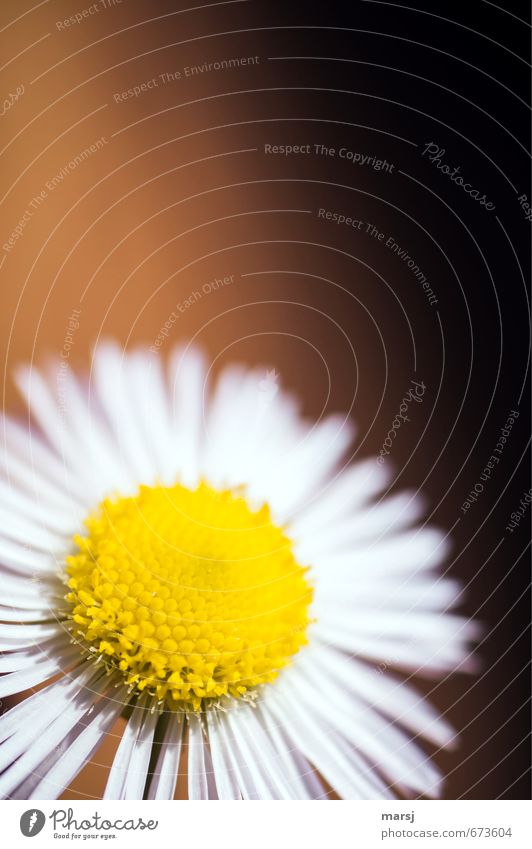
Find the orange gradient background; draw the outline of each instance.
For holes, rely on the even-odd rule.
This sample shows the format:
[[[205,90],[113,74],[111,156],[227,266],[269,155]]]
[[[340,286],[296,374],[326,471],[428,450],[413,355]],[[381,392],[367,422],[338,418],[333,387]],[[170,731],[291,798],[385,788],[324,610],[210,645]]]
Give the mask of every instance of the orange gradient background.
[[[5,96],[25,88],[3,115],[2,157],[0,354],[3,367],[3,405],[12,415],[25,412],[9,375],[20,361],[40,362],[69,346],[69,366],[88,369],[91,349],[99,339],[116,338],[124,347],[153,346],[171,314],[177,315],[157,354],[165,358],[175,343],[193,340],[205,349],[215,371],[235,359],[280,371],[282,385],[299,394],[305,415],[349,410],[359,429],[356,458],[377,453],[411,378],[427,383],[426,403],[394,449],[395,487],[423,487],[435,524],[450,529],[512,398],[499,398],[485,448],[462,466],[480,426],[477,415],[498,375],[491,354],[497,325],[494,315],[479,315],[481,297],[490,298],[483,265],[464,232],[429,190],[440,192],[483,227],[481,212],[440,182],[419,152],[436,131],[423,108],[428,96],[423,84],[382,70],[384,48],[396,51],[386,61],[419,68],[415,46],[410,65],[403,46],[356,35],[361,25],[369,31],[383,25],[377,8],[357,8],[357,18],[339,21],[339,12],[256,2],[227,2],[190,8],[184,2],[112,2],[69,26],[57,24],[92,7],[81,0],[32,3],[4,0],[0,13],[5,62],[1,70]],[[486,798],[502,793],[524,770],[522,717],[508,728],[508,738],[492,736],[523,697],[520,688],[491,703],[507,682],[508,672],[497,662],[515,627],[506,621],[480,662],[494,671],[476,683],[462,676],[420,685],[463,733],[460,750],[435,756],[448,778],[446,795]],[[456,527],[454,573],[470,584],[464,611],[475,616],[485,587],[512,557],[506,553],[479,574],[508,511],[505,507],[499,520],[476,539],[477,523]],[[101,797],[116,737],[111,736],[63,798]],[[424,271],[439,299],[436,310],[408,268],[366,228],[369,223],[404,247]],[[499,177],[464,144],[461,160],[487,194],[507,203]],[[341,146],[394,163],[392,172],[357,166],[337,155]],[[509,603],[506,595],[492,598],[479,616],[491,627]],[[364,222],[362,229],[325,220],[318,210],[331,210]],[[184,68],[231,59],[239,65],[185,76]],[[265,152],[265,145],[311,145],[311,152],[287,155]],[[312,55],[335,56],[359,65],[275,59]],[[72,169],[68,164],[100,138],[104,143]],[[520,452],[517,441],[508,450],[508,475]],[[8,242],[27,210],[32,212],[13,245]],[[471,381],[466,380],[471,358],[471,320],[476,348]],[[321,32],[319,26],[341,24],[354,31]],[[80,320],[69,341],[68,322],[75,309]],[[500,233],[506,271],[514,260]],[[117,95],[144,84],[139,94],[122,100]],[[315,154],[315,143],[337,152]],[[182,77],[162,82],[160,75],[179,73]],[[520,362],[510,381],[523,379]],[[228,285],[207,285],[232,275]],[[421,186],[399,173],[416,174]],[[514,782],[508,795],[523,793]]]

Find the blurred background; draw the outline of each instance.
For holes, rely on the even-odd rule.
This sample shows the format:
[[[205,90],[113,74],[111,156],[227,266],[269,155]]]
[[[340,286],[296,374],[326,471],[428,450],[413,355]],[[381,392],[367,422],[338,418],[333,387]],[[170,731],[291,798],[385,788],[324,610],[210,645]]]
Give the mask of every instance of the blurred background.
[[[436,2],[407,7],[374,0],[318,5],[242,0],[212,3],[58,0],[4,0],[1,7],[3,111],[0,263],[2,308],[0,313],[3,407],[13,415],[24,413],[10,376],[16,364],[68,352],[69,367],[88,369],[91,349],[99,339],[115,338],[128,349],[142,344],[164,359],[176,343],[193,340],[206,350],[214,371],[233,359],[279,371],[281,384],[299,394],[306,415],[349,410],[358,427],[357,459],[379,452],[412,379],[426,384],[423,398],[399,432],[386,462],[395,470],[394,489],[413,487],[426,495],[431,521],[451,534],[454,553],[448,569],[467,586],[463,610],[486,624],[478,676],[454,675],[440,684],[419,682],[462,735],[456,753],[434,753],[447,778],[447,798],[528,798],[530,794],[528,538],[529,516],[509,532],[510,517],[530,488],[527,447],[530,433],[528,384],[530,180],[529,161],[529,24],[524,3]],[[110,740],[76,780],[66,798],[101,797],[116,736]],[[513,410],[517,414],[498,464],[476,498],[467,503]]]

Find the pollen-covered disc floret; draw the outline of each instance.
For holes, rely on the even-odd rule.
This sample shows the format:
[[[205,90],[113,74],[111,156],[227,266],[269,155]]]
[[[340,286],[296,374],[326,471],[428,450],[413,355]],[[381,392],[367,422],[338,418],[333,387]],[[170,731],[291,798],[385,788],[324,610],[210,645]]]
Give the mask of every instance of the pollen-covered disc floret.
[[[240,491],[216,491],[203,482],[194,491],[181,485],[142,487],[137,496],[104,501],[86,521],[88,536],[75,536],[76,553],[66,559],[73,635],[89,650],[111,668],[121,670],[127,683],[135,690],[146,692],[176,708],[197,710],[216,702],[223,696],[243,697],[259,685],[270,682],[305,642],[312,592],[303,567],[296,562],[289,537],[272,522],[268,505],[253,511]]]

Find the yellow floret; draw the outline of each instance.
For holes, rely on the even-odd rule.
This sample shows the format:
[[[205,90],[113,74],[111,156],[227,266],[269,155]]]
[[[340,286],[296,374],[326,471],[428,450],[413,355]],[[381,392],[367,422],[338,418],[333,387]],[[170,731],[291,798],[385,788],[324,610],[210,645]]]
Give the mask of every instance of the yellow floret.
[[[306,576],[307,569],[297,563],[287,533],[272,522],[268,505],[253,511],[242,494],[231,490],[216,491],[203,482],[193,491],[181,485],[141,487],[137,496],[104,501],[86,521],[87,535],[74,537],[76,552],[66,559],[73,634],[110,668],[120,670],[131,689],[148,692],[175,709],[198,710],[226,696],[243,697],[260,685],[272,681],[305,642],[312,591]]]

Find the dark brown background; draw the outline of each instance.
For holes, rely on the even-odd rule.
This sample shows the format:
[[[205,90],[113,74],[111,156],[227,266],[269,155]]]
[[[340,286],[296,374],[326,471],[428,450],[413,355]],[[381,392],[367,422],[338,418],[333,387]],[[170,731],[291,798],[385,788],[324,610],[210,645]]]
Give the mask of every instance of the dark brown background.
[[[478,651],[483,667],[476,679],[458,676],[426,690],[463,734],[459,752],[436,756],[448,776],[448,798],[529,797],[528,515],[512,535],[504,528],[529,484],[525,453],[530,428],[526,393],[528,338],[528,224],[517,197],[529,190],[527,104],[529,100],[529,28],[523,20],[527,4],[435,3],[410,10],[387,3],[288,4],[255,0],[191,7],[191,3],[123,1],[61,31],[55,23],[89,7],[90,3],[7,1],[0,10],[3,43],[2,84],[5,97],[23,84],[25,93],[2,117],[2,245],[8,239],[31,200],[77,154],[103,135],[108,142],[49,192],[11,251],[0,251],[2,286],[0,348],[4,368],[4,405],[12,414],[23,411],[8,375],[16,364],[62,351],[71,310],[82,310],[69,363],[86,368],[91,346],[101,337],[116,337],[123,345],[151,344],[175,307],[213,278],[234,274],[235,282],[208,294],[180,313],[161,356],[176,342],[193,338],[206,349],[216,368],[234,358],[278,368],[284,384],[301,395],[306,414],[352,408],[360,429],[357,457],[378,451],[412,378],[426,382],[424,401],[393,445],[396,485],[421,488],[428,497],[435,523],[452,532],[455,553],[448,568],[468,585],[464,611],[485,621],[488,635]],[[405,263],[369,235],[316,217],[321,207],[370,222],[401,245],[428,277],[439,300],[433,307]],[[165,72],[242,55],[259,57],[258,64],[177,80],[117,104],[113,95]],[[264,155],[264,143],[342,146],[394,163],[392,174],[329,157]],[[497,469],[478,502],[464,515],[460,508],[489,458],[511,408],[521,412]],[[446,150],[444,158],[496,205],[488,212],[420,155],[430,140]],[[110,750],[117,742],[113,739],[77,780],[69,798],[101,795]]]

